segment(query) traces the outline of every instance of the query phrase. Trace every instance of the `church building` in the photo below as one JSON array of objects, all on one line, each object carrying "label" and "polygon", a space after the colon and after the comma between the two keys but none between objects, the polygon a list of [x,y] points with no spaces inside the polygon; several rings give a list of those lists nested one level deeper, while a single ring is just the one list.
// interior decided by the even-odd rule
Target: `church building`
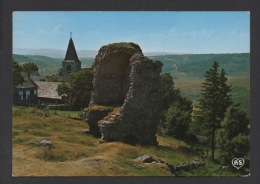
[{"label": "church building", "polygon": [[78,58],[77,54],[72,38],[72,34],[71,34],[67,50],[64,61],[62,63],[62,74],[64,81],[68,81],[70,73],[77,72],[81,70],[81,62]]}]

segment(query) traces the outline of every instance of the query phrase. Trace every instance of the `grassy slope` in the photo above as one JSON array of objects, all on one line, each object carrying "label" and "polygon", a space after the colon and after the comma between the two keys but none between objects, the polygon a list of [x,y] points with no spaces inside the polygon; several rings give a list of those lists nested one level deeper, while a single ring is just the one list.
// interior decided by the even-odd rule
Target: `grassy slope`
[{"label": "grassy slope", "polygon": [[[135,161],[135,158],[145,154],[151,155],[155,158],[159,158],[171,164],[176,165],[196,159],[201,159],[195,151],[189,151],[189,145],[172,138],[158,136],[159,146],[141,147],[143,146],[133,146],[117,142],[113,142],[100,144],[98,139],[86,134],[81,131],[87,127],[87,124],[83,121],[74,120],[59,116],[59,112],[46,118],[40,110],[29,108],[19,108],[15,107],[13,110],[13,174],[16,176],[169,176],[167,168],[159,164],[146,164]],[[220,167],[204,159],[206,163],[206,167],[194,170],[190,172],[182,173],[183,176],[214,176],[241,175],[237,171],[223,170],[218,168]],[[38,142],[44,139],[52,141],[53,147],[51,150],[40,148]]]},{"label": "grassy slope", "polygon": [[[245,110],[246,110],[248,116],[249,116],[250,110],[250,77],[245,76],[243,77],[232,77],[228,78],[228,84],[233,86],[232,87],[232,97],[234,102],[237,103],[241,103],[241,107]],[[180,89],[183,95],[192,100],[193,100],[194,104],[196,104],[198,98],[201,91],[201,85],[203,81],[203,80],[196,79],[192,80],[188,80],[174,79],[175,87]]]}]

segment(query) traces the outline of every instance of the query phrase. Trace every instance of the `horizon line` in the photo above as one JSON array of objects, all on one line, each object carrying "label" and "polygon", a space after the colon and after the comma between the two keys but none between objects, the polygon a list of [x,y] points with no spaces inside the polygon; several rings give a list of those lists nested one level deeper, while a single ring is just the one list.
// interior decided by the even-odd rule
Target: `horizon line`
[{"label": "horizon line", "polygon": [[[246,53],[250,54],[250,51],[248,52],[249,51],[233,52],[207,52],[203,53],[203,52],[198,53],[197,51],[197,53],[189,52],[177,52],[161,51],[145,51],[142,53],[167,53],[165,54],[161,54],[164,55],[178,55],[195,54],[241,54]],[[40,50],[56,50],[64,52],[66,52],[67,51],[62,49],[46,48],[12,48],[12,54],[25,55],[23,54],[14,53],[14,49],[23,49]],[[99,50],[93,49],[78,49],[77,52],[82,51],[94,51],[98,52],[100,50],[98,49]],[[28,55],[34,55],[35,57],[35,54],[25,54]],[[49,57],[48,55],[47,57]]]}]

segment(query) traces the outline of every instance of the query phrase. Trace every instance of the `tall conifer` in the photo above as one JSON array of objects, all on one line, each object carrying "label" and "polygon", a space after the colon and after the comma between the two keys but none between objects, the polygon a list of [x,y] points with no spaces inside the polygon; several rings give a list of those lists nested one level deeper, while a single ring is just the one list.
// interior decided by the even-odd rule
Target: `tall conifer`
[{"label": "tall conifer", "polygon": [[205,80],[202,84],[201,99],[200,97],[199,102],[198,109],[196,113],[197,123],[199,124],[200,128],[204,130],[205,134],[210,137],[211,143],[211,158],[214,159],[215,143],[215,138],[216,130],[220,127],[220,123],[223,119],[226,111],[228,107],[232,104],[231,95],[229,94],[231,90],[231,86],[227,85],[227,79],[225,76],[225,71],[223,68],[219,74],[218,68],[219,70],[219,64],[214,60],[213,66],[206,72],[205,76]]}]

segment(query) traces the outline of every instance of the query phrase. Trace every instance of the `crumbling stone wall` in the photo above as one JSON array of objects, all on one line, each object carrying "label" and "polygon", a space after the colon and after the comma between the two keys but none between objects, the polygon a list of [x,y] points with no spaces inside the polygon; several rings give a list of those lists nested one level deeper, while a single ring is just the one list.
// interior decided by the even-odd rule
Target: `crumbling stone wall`
[{"label": "crumbling stone wall", "polygon": [[[122,107],[118,112],[110,114],[106,117],[97,122],[101,133],[101,139],[105,141],[121,141],[133,144],[153,145],[157,144],[156,135],[156,131],[159,119],[159,113],[161,105],[161,86],[160,75],[162,63],[158,61],[153,61],[144,56],[139,46],[132,43],[116,43],[101,48],[93,65],[94,76],[93,87],[94,90],[90,106],[97,105],[118,104]],[[113,73],[114,77],[110,77]]]},{"label": "crumbling stone wall", "polygon": [[112,104],[123,104],[126,94],[129,88],[129,76],[131,69],[129,64],[130,62],[130,58],[136,53],[142,53],[142,52],[139,46],[133,43],[126,44],[124,43],[120,43],[116,44],[112,44],[101,47],[97,56],[96,57],[92,67],[93,68],[94,78],[93,84],[94,92],[92,98],[92,102],[90,103],[103,105],[107,104],[109,105]]}]

